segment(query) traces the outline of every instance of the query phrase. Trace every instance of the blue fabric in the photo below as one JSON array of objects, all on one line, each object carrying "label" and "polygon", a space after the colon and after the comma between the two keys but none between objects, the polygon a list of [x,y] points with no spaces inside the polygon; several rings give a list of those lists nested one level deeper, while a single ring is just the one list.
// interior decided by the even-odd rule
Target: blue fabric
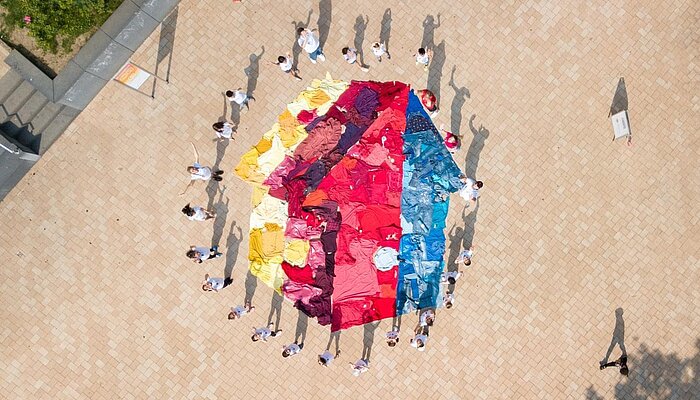
[{"label": "blue fabric", "polygon": [[416,95],[411,90],[406,111],[407,125],[403,135],[404,143],[403,186],[401,202],[401,214],[402,236],[400,241],[397,295],[397,314],[404,314],[416,309],[435,307],[440,296],[440,280],[444,267],[445,239],[444,233],[445,221],[449,206],[449,199],[443,200],[443,195],[455,192],[461,187],[460,177],[461,172],[444,145],[443,140]]}]

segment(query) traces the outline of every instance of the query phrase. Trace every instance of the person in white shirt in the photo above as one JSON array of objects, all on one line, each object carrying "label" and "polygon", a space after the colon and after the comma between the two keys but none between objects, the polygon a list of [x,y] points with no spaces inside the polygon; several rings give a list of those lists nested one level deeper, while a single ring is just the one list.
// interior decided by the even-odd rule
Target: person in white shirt
[{"label": "person in white shirt", "polygon": [[397,327],[395,327],[390,331],[385,334],[387,345],[390,347],[395,347],[396,345],[399,341],[399,331]]},{"label": "person in white shirt", "polygon": [[270,328],[275,324],[272,321],[267,327],[257,328],[253,327],[253,334],[250,339],[254,342],[261,341],[266,342],[268,338],[277,336],[281,330],[272,331]]},{"label": "person in white shirt", "polygon": [[255,100],[255,98],[251,96],[244,92],[242,88],[239,88],[234,91],[228,90],[224,93],[226,97],[230,102],[238,104],[238,105],[241,110],[245,104],[247,110],[249,108],[249,100]]},{"label": "person in white shirt", "polygon": [[368,68],[360,64],[362,63],[357,62],[357,50],[353,48],[345,47],[341,50],[341,51],[345,60],[348,64],[354,64],[358,66],[363,72],[368,72]]},{"label": "person in white shirt", "polygon": [[229,123],[224,121],[220,121],[213,124],[212,126],[218,139],[219,140],[228,139],[232,139],[233,127]]},{"label": "person in white shirt", "polygon": [[298,69],[293,67],[293,59],[291,55],[287,52],[286,56],[279,56],[276,63],[272,62],[269,64],[278,65],[283,72],[291,76],[297,80],[303,80],[298,74]]},{"label": "person in white shirt", "polygon": [[186,256],[196,263],[200,263],[200,264],[204,261],[220,257],[223,254],[218,252],[218,246],[214,246],[210,248],[205,247],[201,246],[190,246],[189,250],[187,251]]},{"label": "person in white shirt", "polygon": [[185,194],[194,183],[196,181],[208,181],[209,179],[213,179],[216,181],[221,181],[222,179],[221,175],[225,172],[221,170],[212,171],[211,167],[203,166],[199,163],[199,155],[195,145],[191,143],[194,153],[195,162],[190,166],[187,167],[187,172],[190,173],[190,181],[184,191],[180,193],[181,196]]},{"label": "person in white shirt", "polygon": [[205,276],[205,281],[202,286],[202,290],[206,292],[207,291],[212,291],[217,292],[228,286],[232,283],[232,278],[220,278],[210,277],[208,273]]},{"label": "person in white shirt", "polygon": [[467,206],[468,208],[476,204],[476,202],[480,195],[480,190],[483,186],[483,181],[476,181],[463,175],[460,178],[460,180],[463,184],[462,188],[460,188],[458,192],[460,196],[469,202]]},{"label": "person in white shirt", "polygon": [[472,246],[468,249],[466,249],[461,252],[460,253],[455,261],[455,264],[462,264],[465,266],[470,266],[471,264],[471,260],[473,256],[475,246]]},{"label": "person in white shirt", "polygon": [[367,361],[363,359],[360,359],[354,363],[348,363],[350,364],[352,369],[352,373],[354,376],[358,376],[363,373],[369,370],[369,366]]},{"label": "person in white shirt", "polygon": [[441,282],[446,282],[450,284],[455,284],[457,280],[460,276],[461,277],[462,273],[458,271],[447,271],[449,272],[444,272],[441,276]]},{"label": "person in white shirt", "polygon": [[427,330],[426,330],[419,326],[415,331],[415,335],[413,339],[411,339],[410,345],[415,348],[419,351],[424,351],[427,343],[428,338],[427,334]]},{"label": "person in white shirt", "polygon": [[389,53],[390,52],[388,52],[384,43],[376,42],[375,41],[372,45],[372,51],[376,58],[377,58],[378,62],[382,62],[382,56],[385,54],[390,61],[391,57]]},{"label": "person in white shirt", "polygon": [[325,366],[329,366],[332,361],[340,355],[340,351],[338,350],[334,356],[332,353],[328,350],[330,349],[326,349],[323,353],[319,355],[318,361],[319,365]]},{"label": "person in white shirt", "polygon": [[454,296],[453,293],[448,292],[447,291],[443,297],[443,304],[446,309],[449,309],[453,307],[454,300]]},{"label": "person in white shirt", "polygon": [[246,302],[244,306],[237,305],[236,307],[232,307],[230,313],[229,311],[228,318],[229,320],[238,319],[242,318],[242,316],[252,312],[252,311],[256,308],[249,303],[251,302]]},{"label": "person in white shirt", "polygon": [[416,60],[416,65],[422,65],[425,71],[428,71],[430,63],[432,59],[433,52],[432,49],[425,50],[427,49],[420,47],[417,52],[414,56]]},{"label": "person in white shirt", "polygon": [[185,214],[190,221],[204,221],[215,218],[216,214],[215,212],[207,210],[200,206],[191,207],[189,203],[181,210],[183,214]]},{"label": "person in white shirt", "polygon": [[296,355],[297,354],[303,349],[303,343],[299,344],[295,342],[293,343],[288,345],[284,347],[283,346],[282,356],[285,358]]},{"label": "person in white shirt", "polygon": [[298,37],[297,41],[300,47],[306,51],[311,62],[315,64],[317,59],[321,61],[325,61],[325,57],[321,48],[320,47],[320,43],[318,35],[315,33],[316,29],[311,29],[299,27],[297,31]]}]

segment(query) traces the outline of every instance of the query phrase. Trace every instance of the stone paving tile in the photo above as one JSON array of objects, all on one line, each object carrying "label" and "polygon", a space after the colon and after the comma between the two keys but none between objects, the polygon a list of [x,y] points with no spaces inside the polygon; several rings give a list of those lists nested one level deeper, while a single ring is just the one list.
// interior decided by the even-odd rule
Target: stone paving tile
[{"label": "stone paving tile", "polygon": [[[312,66],[303,54],[298,58],[303,82],[294,81],[266,62],[291,49],[295,21],[319,21],[318,2],[230,2],[184,0],[179,8],[169,84],[158,82],[155,100],[110,83],[0,206],[4,220],[0,235],[6,262],[0,272],[0,392],[4,398],[179,398],[339,398],[353,396],[419,398],[665,398],[664,392],[648,393],[654,373],[676,378],[677,398],[691,398],[698,372],[668,360],[698,360],[700,323],[699,153],[698,38],[698,3],[686,1],[564,2],[333,1],[326,62]],[[454,228],[447,260],[455,259],[460,240],[477,244],[474,264],[457,285],[455,308],[440,312],[425,353],[417,353],[407,345],[416,316],[404,317],[400,347],[388,348],[380,337],[391,323],[384,320],[377,329],[368,374],[353,378],[346,363],[360,358],[364,331],[357,328],[341,333],[342,356],[329,368],[320,368],[314,358],[327,342],[328,330],[310,321],[304,351],[292,360],[280,357],[281,345],[292,341],[298,312],[285,300],[281,314],[281,336],[267,343],[251,343],[249,327],[266,323],[273,292],[259,283],[254,296],[255,312],[241,321],[226,321],[228,307],[242,303],[245,292],[247,237],[238,244],[237,227],[247,232],[250,188],[231,174],[240,156],[269,128],[278,112],[311,80],[328,72],[341,79],[401,80],[421,89],[427,85],[440,94],[441,112],[435,121],[466,135],[455,159],[486,183],[478,210],[464,216],[464,203],[455,197],[447,225]],[[210,124],[232,112],[219,93],[228,88],[247,87],[246,69],[263,48],[254,102],[241,118],[237,139],[226,146],[213,144]],[[196,142],[203,160],[226,169],[223,195],[197,186],[182,197],[177,196],[187,183],[184,168],[192,159],[189,141]],[[610,341],[617,307],[623,307],[631,372],[628,378],[596,368]],[[634,147],[613,142],[608,110],[620,76],[626,77]],[[437,47],[444,41],[445,58],[427,74],[415,66],[410,56],[424,40],[423,19],[441,14],[432,40]],[[360,14],[369,17],[363,44],[371,70],[366,75],[344,64],[339,49],[355,42],[355,24]],[[189,244],[206,244],[219,240],[227,256],[200,266],[188,263],[183,254]],[[391,9],[390,59],[379,64],[370,58],[369,44],[379,37],[384,10]],[[215,223],[190,224],[178,211],[188,201],[213,204],[221,214]],[[203,274],[221,275],[226,267],[233,268],[234,284],[217,295],[200,292]],[[158,29],[137,52],[134,62],[155,69],[160,38]],[[475,113],[474,128],[485,127],[473,144],[469,121]],[[162,75],[167,68],[167,57],[158,65]]]}]

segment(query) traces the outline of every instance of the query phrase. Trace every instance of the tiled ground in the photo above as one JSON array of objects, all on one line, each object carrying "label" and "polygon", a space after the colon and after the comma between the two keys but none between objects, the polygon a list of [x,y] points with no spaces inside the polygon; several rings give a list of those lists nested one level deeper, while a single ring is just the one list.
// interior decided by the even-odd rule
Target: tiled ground
[{"label": "tiled ground", "polygon": [[[526,398],[690,398],[700,392],[700,246],[699,79],[698,63],[700,7],[696,1],[547,2],[357,1],[321,0],[332,8],[326,62],[312,66],[302,54],[299,64],[305,82],[328,71],[342,79],[398,80],[438,89],[443,111],[435,120],[465,134],[465,144],[455,157],[486,184],[478,211],[463,217],[463,202],[455,197],[448,225],[478,246],[473,266],[458,284],[456,307],[440,312],[426,352],[418,353],[407,344],[415,316],[405,317],[400,347],[389,349],[380,336],[390,325],[386,320],[378,327],[368,374],[353,378],[346,363],[361,357],[362,327],[341,334],[342,357],[328,369],[317,365],[314,356],[324,348],[329,331],[310,321],[305,349],[297,358],[281,359],[280,349],[293,338],[298,313],[285,301],[281,312],[282,337],[266,344],[249,341],[249,328],[266,322],[272,291],[259,284],[253,298],[258,310],[241,321],[226,321],[227,308],[244,301],[247,239],[238,244],[238,227],[247,232],[250,189],[230,173],[242,153],[271,125],[282,106],[304,87],[266,62],[292,48],[294,21],[319,20],[319,3],[307,2],[182,0],[177,21],[169,85],[158,84],[155,101],[111,83],[0,206],[3,222],[0,232],[4,261],[0,276],[0,397],[11,399],[228,398]],[[245,71],[260,53],[258,81],[249,83],[257,100],[242,117],[238,138],[217,151],[209,125],[228,113],[220,91],[248,84]],[[364,33],[364,50],[379,34],[385,10],[391,10],[390,60],[379,64],[367,57],[372,69],[365,74],[342,63],[340,48],[355,42],[356,27]],[[204,160],[226,169],[225,192],[208,196],[200,186],[179,198],[187,178],[184,168],[192,160],[189,141],[196,142]],[[631,377],[597,369],[613,333],[616,307],[624,308],[625,334]],[[626,80],[634,147],[613,141],[608,112],[619,77]],[[227,257],[197,266],[183,257],[187,246],[220,239]],[[187,201],[215,204],[221,216],[215,225],[189,223],[178,211]],[[226,267],[233,268],[234,284],[217,295],[199,290],[204,272],[220,276]],[[428,75],[414,65],[410,56],[423,40],[434,43],[439,54]],[[157,30],[140,50],[136,62],[155,69],[160,38]],[[468,120],[475,113],[474,128],[484,127],[473,143]],[[455,256],[460,239],[454,238],[448,256]],[[423,35],[426,14],[436,17]],[[169,60],[166,56],[159,64],[163,76]],[[366,29],[355,18],[367,15]]]}]

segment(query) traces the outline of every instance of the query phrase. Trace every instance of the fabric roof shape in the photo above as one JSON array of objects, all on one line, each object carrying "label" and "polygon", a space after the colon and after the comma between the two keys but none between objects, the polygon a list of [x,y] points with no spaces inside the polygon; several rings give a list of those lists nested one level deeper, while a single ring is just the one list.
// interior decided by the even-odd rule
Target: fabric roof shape
[{"label": "fabric roof shape", "polygon": [[[325,102],[323,112],[311,108],[297,113],[295,122],[305,130],[294,137],[302,138],[273,157],[277,164],[272,172],[264,168],[266,159],[258,155],[258,147],[273,149],[276,136],[268,132],[263,139],[270,138],[271,145],[257,146],[243,158],[236,171],[245,179],[257,185],[257,197],[251,219],[251,271],[269,285],[281,289],[287,298],[295,302],[295,306],[325,325],[331,323],[333,331],[393,316],[416,307],[434,306],[437,300],[445,244],[443,231],[448,203],[441,194],[458,190],[460,172],[417,98],[406,84],[353,81],[328,107]],[[411,292],[406,290],[406,282],[414,283],[418,290]],[[283,238],[281,232],[281,217],[286,217]]]}]

